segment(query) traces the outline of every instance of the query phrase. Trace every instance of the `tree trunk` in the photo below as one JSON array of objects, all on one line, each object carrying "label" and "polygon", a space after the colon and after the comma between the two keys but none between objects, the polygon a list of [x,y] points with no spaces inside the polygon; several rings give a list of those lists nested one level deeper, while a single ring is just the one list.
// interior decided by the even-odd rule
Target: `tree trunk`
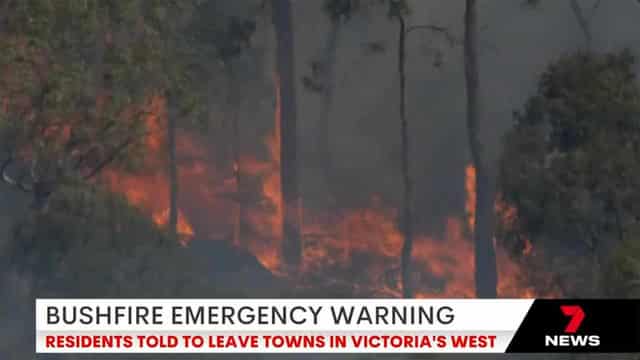
[{"label": "tree trunk", "polygon": [[476,170],[476,188],[477,196],[475,216],[476,215],[473,237],[475,246],[475,275],[476,295],[480,298],[493,298],[497,296],[497,275],[495,251],[493,240],[494,202],[495,193],[492,187],[488,172],[488,166],[479,137],[480,104],[479,97],[479,76],[477,52],[478,41],[477,36],[477,5],[476,0],[466,0],[464,51],[467,100],[467,123],[470,149],[473,164]]},{"label": "tree trunk", "polygon": [[332,173],[333,163],[330,142],[331,112],[333,101],[333,95],[335,88],[335,81],[336,77],[335,70],[337,49],[341,24],[340,19],[332,20],[331,27],[324,52],[325,56],[323,63],[324,83],[324,88],[322,94],[322,106],[317,130],[318,138],[318,154],[320,158],[320,164],[326,187],[328,200],[331,201],[335,195],[333,190]]},{"label": "tree trunk", "polygon": [[411,282],[411,257],[413,245],[413,222],[411,200],[412,202],[412,186],[410,174],[410,164],[409,159],[410,145],[408,131],[408,122],[406,116],[406,75],[405,71],[406,61],[406,25],[403,16],[398,15],[399,27],[398,68],[398,74],[400,82],[400,87],[399,108],[401,127],[402,165],[403,195],[403,204],[402,227],[404,239],[401,255],[401,272],[403,288],[403,297],[408,298],[413,298],[413,290]]},{"label": "tree trunk", "polygon": [[230,63],[228,66],[229,77],[227,107],[227,115],[229,116],[231,128],[231,155],[233,163],[233,174],[236,187],[234,216],[233,241],[235,245],[244,248],[247,246],[246,241],[244,241],[243,230],[245,225],[244,220],[245,220],[244,187],[242,179],[241,148],[240,132],[238,110],[239,107],[234,100],[236,95],[234,89],[234,72]]},{"label": "tree trunk", "polygon": [[178,177],[176,139],[176,122],[175,105],[170,95],[167,95],[166,99],[167,113],[167,135],[168,157],[169,189],[169,208],[168,225],[170,233],[175,239],[178,239],[178,207],[177,203],[178,199]]},{"label": "tree trunk", "polygon": [[277,44],[277,73],[281,103],[280,120],[280,167],[283,214],[283,230],[282,252],[285,265],[292,271],[296,270],[300,264],[302,251],[301,236],[300,202],[298,185],[296,112],[294,42],[291,13],[291,5],[290,0],[272,0],[273,15]]},{"label": "tree trunk", "polygon": [[236,188],[236,192],[234,230],[234,244],[241,247],[246,248],[246,241],[243,240],[244,238],[243,230],[245,225],[244,221],[245,217],[244,195],[242,177],[242,168],[240,152],[240,140],[237,110],[234,109],[232,119],[232,145],[233,167],[233,171]]},{"label": "tree trunk", "polygon": [[0,34],[4,33],[6,28],[6,24],[9,14],[9,10],[11,3],[11,1],[4,1],[3,4],[2,8],[0,11]]},{"label": "tree trunk", "polygon": [[585,42],[585,50],[590,53],[592,46],[592,36],[590,24],[590,20],[585,15],[577,0],[571,0],[570,5],[576,19],[583,33]]}]

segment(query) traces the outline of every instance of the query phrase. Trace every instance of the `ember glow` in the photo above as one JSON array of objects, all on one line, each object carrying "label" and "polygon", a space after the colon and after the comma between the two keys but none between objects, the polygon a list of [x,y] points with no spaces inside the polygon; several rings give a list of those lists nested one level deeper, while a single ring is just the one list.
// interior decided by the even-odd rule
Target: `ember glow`
[{"label": "ember glow", "polygon": [[[262,164],[256,160],[251,161],[253,172],[262,175],[261,193],[263,198],[262,207],[249,212],[250,223],[257,231],[261,238],[268,240],[266,243],[253,241],[251,250],[262,263],[266,267],[275,273],[280,273],[282,265],[280,254],[282,240],[283,206],[281,192],[280,163],[280,148],[281,100],[280,83],[278,75],[274,75],[276,103],[274,117],[274,130],[266,139],[265,143],[268,153],[267,164]],[[262,172],[256,171],[263,168]]]},{"label": "ember glow", "polygon": [[[160,155],[164,153],[165,138],[161,120],[166,118],[165,101],[160,97],[153,97],[149,103],[147,111],[149,114],[145,120],[149,135],[145,138],[146,153],[149,154],[144,168],[150,170],[141,175],[132,175],[110,170],[105,172],[103,176],[113,191],[123,193],[129,202],[145,211],[158,226],[163,227],[167,225],[169,217],[169,201],[167,196],[169,183],[165,170],[167,165],[165,159]],[[184,243],[194,235],[193,229],[182,210],[178,210],[178,234]]]},{"label": "ember glow", "polygon": [[[220,241],[228,241],[251,252],[271,272],[286,279],[280,255],[282,234],[282,208],[280,186],[280,143],[279,139],[280,105],[279,91],[277,91],[274,129],[264,140],[266,159],[262,160],[249,154],[241,154],[239,161],[226,169],[217,169],[207,155],[209,151],[205,141],[185,132],[178,132],[179,174],[179,230],[182,241],[187,242],[195,236]],[[373,195],[367,208],[345,210],[328,223],[326,215],[318,214],[312,209],[304,209],[303,236],[303,257],[301,269],[291,281],[300,289],[345,288],[349,295],[373,297],[401,297],[399,262],[403,239],[397,223],[397,210],[387,205],[381,197]],[[474,250],[471,238],[475,219],[475,168],[466,166],[463,186],[466,192],[465,216],[449,216],[442,235],[417,234],[414,241],[412,268],[417,297],[474,297]],[[164,125],[166,116],[162,99],[154,99],[148,120],[150,135],[146,145],[150,155],[147,160],[150,171],[144,175],[127,175],[113,171],[105,173],[112,190],[125,194],[131,203],[147,211],[159,226],[166,225],[168,218],[168,178],[166,174]],[[496,248],[499,277],[498,292],[501,297],[559,296],[558,292],[549,290],[550,286],[534,287],[525,268],[500,248]],[[496,204],[501,221],[513,221],[516,213],[502,202]],[[235,180],[234,171],[238,171],[246,182],[242,190]],[[523,252],[526,257],[534,251],[529,241]],[[255,193],[256,200],[242,199],[245,192]]]},{"label": "ember glow", "polygon": [[471,165],[467,165],[465,169],[465,187],[466,195],[465,210],[467,217],[467,221],[469,228],[473,233],[475,225],[476,194],[476,171],[475,167]]}]

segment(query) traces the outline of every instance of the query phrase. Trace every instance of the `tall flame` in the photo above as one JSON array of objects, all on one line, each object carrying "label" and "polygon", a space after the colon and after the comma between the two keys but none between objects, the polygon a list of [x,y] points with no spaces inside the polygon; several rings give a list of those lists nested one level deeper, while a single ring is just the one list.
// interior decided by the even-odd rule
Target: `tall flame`
[{"label": "tall flame", "polygon": [[[396,297],[401,296],[399,276],[400,268],[400,252],[403,238],[397,224],[397,210],[386,205],[381,197],[373,195],[368,207],[343,210],[332,224],[327,224],[326,216],[314,213],[313,209],[305,209],[305,222],[302,229],[304,250],[301,268],[294,285],[303,288],[333,287],[348,288],[350,295]],[[196,236],[233,242],[237,228],[237,215],[230,211],[237,204],[239,188],[232,175],[219,170],[207,155],[210,151],[196,135],[180,132],[178,138],[180,158],[180,197],[184,206],[179,208],[178,229],[184,242]],[[475,168],[470,165],[465,168],[465,216],[449,216],[444,232],[438,235],[416,234],[412,258],[413,282],[418,297],[474,297],[474,250],[468,234],[474,230],[476,193],[475,184]],[[252,252],[263,265],[275,274],[281,275],[282,208],[280,182],[280,136],[281,105],[279,79],[275,76],[276,102],[273,131],[265,138],[266,160],[261,160],[250,154],[241,154],[241,166],[232,171],[241,171],[258,200],[247,200],[244,221],[250,229],[244,233],[246,238],[236,244]],[[165,226],[168,219],[168,179],[165,172],[163,124],[167,115],[163,98],[153,98],[148,122],[151,135],[146,143],[149,154],[147,166],[153,170],[140,175],[128,175],[114,171],[105,174],[112,189],[125,194],[131,203],[148,211],[152,219],[160,226]],[[532,285],[526,268],[512,259],[506,251],[497,247],[497,264],[499,273],[498,294],[504,297],[556,296],[558,292],[546,283],[541,287]],[[499,200],[495,206],[502,222],[513,222],[518,212]],[[522,252],[525,257],[535,250],[528,239]]]},{"label": "tall flame", "polygon": [[250,241],[250,248],[263,265],[275,273],[280,273],[281,267],[280,245],[282,238],[283,208],[281,193],[280,163],[280,148],[281,98],[280,81],[278,75],[274,73],[275,107],[273,132],[266,137],[265,142],[268,158],[266,163],[261,162],[254,158],[244,158],[250,175],[262,177],[261,193],[263,200],[261,206],[253,209],[248,212],[249,221],[262,241]]},{"label": "tall flame", "polygon": [[471,233],[473,233],[475,228],[475,223],[476,201],[477,203],[476,194],[476,168],[472,165],[467,165],[465,169],[465,184],[466,196],[465,209],[467,217],[467,223],[469,227]]},{"label": "tall flame", "polygon": [[[149,136],[144,139],[146,150],[148,154],[146,167],[152,168],[154,172],[141,175],[131,175],[112,170],[105,171],[103,176],[113,191],[123,193],[130,203],[141,208],[149,213],[153,221],[159,226],[163,227],[167,225],[169,217],[168,189],[169,183],[166,174],[161,170],[166,166],[162,156],[163,152],[163,146],[166,141],[163,130],[163,121],[166,117],[165,100],[161,97],[155,96],[150,99],[148,107],[148,115],[145,120]],[[177,227],[178,233],[182,241],[188,241],[194,234],[194,229],[181,210],[179,210]]]}]

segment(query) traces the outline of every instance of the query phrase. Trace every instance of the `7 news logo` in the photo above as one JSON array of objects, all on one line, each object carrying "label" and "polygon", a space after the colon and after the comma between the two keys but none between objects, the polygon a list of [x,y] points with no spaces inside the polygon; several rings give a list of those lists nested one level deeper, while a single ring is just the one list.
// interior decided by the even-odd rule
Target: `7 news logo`
[{"label": "7 news logo", "polygon": [[559,307],[563,314],[570,319],[564,330],[564,334],[556,335],[545,335],[545,347],[596,347],[600,346],[600,336],[596,335],[591,335],[577,334],[581,327],[586,315],[581,306],[577,305],[563,305]]}]

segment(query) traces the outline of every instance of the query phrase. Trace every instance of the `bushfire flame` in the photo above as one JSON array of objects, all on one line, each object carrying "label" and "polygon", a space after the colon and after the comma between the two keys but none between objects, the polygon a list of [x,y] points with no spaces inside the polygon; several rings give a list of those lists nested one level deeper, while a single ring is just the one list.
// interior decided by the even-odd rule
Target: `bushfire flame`
[{"label": "bushfire flame", "polygon": [[[178,134],[179,153],[190,160],[181,162],[179,179],[181,203],[187,205],[179,210],[179,231],[185,243],[195,236],[227,240],[250,251],[264,266],[275,274],[284,276],[280,254],[281,248],[283,211],[280,193],[280,101],[279,84],[276,77],[276,103],[274,129],[265,139],[266,161],[243,153],[229,172],[218,169],[207,158],[205,144],[194,135],[184,132]],[[304,209],[303,240],[303,259],[296,285],[302,288],[309,287],[335,286],[348,288],[350,295],[394,297],[401,296],[399,262],[403,238],[396,221],[397,210],[386,206],[380,197],[373,196],[369,208],[344,210],[333,224],[327,224],[323,214],[314,214],[313,209]],[[466,218],[453,216],[448,218],[445,232],[437,237],[419,233],[414,240],[412,267],[417,297],[474,297],[474,247],[468,235],[473,233],[475,222],[475,170],[472,165],[465,168]],[[105,174],[113,190],[124,194],[131,203],[148,211],[153,220],[160,226],[166,225],[168,217],[168,180],[163,159],[165,104],[161,98],[154,98],[147,121],[151,132],[146,144],[152,171],[144,175],[126,175],[112,170]],[[498,246],[496,250],[499,275],[498,294],[502,297],[558,296],[558,291],[532,286],[527,271]],[[243,199],[243,191],[233,178],[235,170],[256,184],[257,200]],[[516,211],[501,203],[501,221],[512,221]],[[533,247],[528,240],[523,251],[524,256],[531,254]],[[241,239],[237,240],[238,224],[244,224]],[[197,214],[206,214],[206,219],[197,223]],[[243,211],[229,211],[235,206],[243,207]]]},{"label": "bushfire flame", "polygon": [[465,187],[466,195],[465,210],[467,217],[467,222],[470,230],[473,232],[475,227],[475,223],[476,195],[476,168],[472,165],[467,165],[465,169]]},{"label": "bushfire flame", "polygon": [[[168,197],[161,194],[168,194],[169,181],[162,169],[166,168],[166,163],[160,154],[164,154],[163,147],[166,140],[162,128],[162,119],[166,117],[165,103],[163,98],[157,96],[152,98],[148,105],[148,115],[145,120],[149,135],[145,139],[146,152],[149,156],[145,168],[149,168],[154,171],[148,171],[141,175],[133,175],[111,170],[106,171],[103,175],[112,190],[124,194],[130,203],[148,212],[155,223],[162,227],[167,225],[169,217],[169,208]],[[181,240],[186,241],[195,234],[193,228],[181,210],[179,209],[177,230]]]}]

